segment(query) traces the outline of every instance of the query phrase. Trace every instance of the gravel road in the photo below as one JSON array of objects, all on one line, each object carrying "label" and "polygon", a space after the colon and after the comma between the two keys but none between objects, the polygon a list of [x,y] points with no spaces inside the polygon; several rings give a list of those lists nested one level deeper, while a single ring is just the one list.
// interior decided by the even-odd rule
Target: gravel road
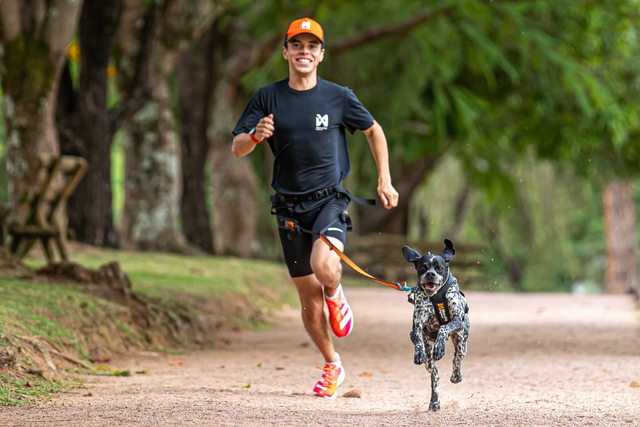
[{"label": "gravel road", "polygon": [[271,330],[228,332],[228,343],[217,348],[178,355],[145,352],[122,355],[110,362],[111,367],[136,372],[130,377],[87,377],[87,386],[36,405],[0,409],[0,425],[9,426],[350,426],[640,426],[640,315],[631,296],[543,294],[499,294],[467,292],[471,323],[468,355],[462,365],[463,382],[451,384],[451,346],[448,342],[447,354],[438,364],[441,375],[441,412],[428,412],[430,392],[428,372],[413,364],[413,348],[409,338],[412,308],[406,301],[406,294],[382,288],[346,288],[346,294],[355,313],[355,330],[349,337],[335,341],[348,375],[336,400],[313,398],[311,391],[320,373],[315,367],[323,362],[305,333],[297,310],[282,312]]}]

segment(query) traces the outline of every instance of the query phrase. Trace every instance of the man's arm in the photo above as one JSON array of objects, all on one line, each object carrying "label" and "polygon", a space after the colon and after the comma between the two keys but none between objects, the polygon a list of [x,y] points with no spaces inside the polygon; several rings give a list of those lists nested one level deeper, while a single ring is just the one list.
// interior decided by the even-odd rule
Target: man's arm
[{"label": "man's arm", "polygon": [[[258,144],[252,140],[251,136],[247,133],[240,133],[233,138],[232,151],[236,158],[242,157],[252,152]],[[261,142],[263,139],[271,137],[275,129],[273,118],[273,113],[268,116],[262,118],[256,126],[256,130],[253,136]]]},{"label": "man's arm", "polygon": [[374,121],[372,126],[364,131],[377,166],[378,172],[378,183],[377,192],[385,208],[390,209],[397,206],[399,194],[392,185],[389,164],[389,159],[387,142],[386,137],[382,128],[378,123]]}]

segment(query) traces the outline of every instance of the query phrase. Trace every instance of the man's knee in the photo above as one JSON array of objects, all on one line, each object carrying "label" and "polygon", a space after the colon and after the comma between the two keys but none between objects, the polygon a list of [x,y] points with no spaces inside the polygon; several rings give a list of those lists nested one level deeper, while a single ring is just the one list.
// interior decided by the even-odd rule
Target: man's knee
[{"label": "man's knee", "polygon": [[[311,258],[311,266],[316,277],[322,285],[329,287],[336,287],[340,281],[342,271],[342,267],[339,256],[328,247],[325,243],[320,240],[315,240]],[[342,242],[334,238],[329,238],[338,249],[342,250],[343,246]]]},{"label": "man's knee", "polygon": [[315,319],[324,316],[324,303],[323,299],[319,298],[301,298],[301,308],[304,314],[310,318]]},{"label": "man's knee", "polygon": [[329,287],[333,287],[337,286],[340,281],[342,269],[340,262],[335,263],[335,262],[326,261],[311,267],[314,268],[314,273],[320,282],[325,286]]}]

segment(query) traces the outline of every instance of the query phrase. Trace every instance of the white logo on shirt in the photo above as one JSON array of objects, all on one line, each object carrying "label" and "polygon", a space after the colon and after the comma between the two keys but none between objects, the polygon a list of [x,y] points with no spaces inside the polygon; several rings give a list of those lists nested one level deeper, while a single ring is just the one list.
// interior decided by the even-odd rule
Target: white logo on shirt
[{"label": "white logo on shirt", "polygon": [[327,130],[329,125],[329,119],[328,114],[323,115],[317,114],[316,117],[316,131],[320,131]]},{"label": "white logo on shirt", "polygon": [[301,25],[301,29],[310,29],[311,25],[310,21],[302,21]]}]

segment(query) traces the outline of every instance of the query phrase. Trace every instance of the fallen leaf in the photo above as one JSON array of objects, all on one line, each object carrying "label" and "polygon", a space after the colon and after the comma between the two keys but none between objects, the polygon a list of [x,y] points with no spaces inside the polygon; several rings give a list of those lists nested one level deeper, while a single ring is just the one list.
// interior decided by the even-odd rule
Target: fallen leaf
[{"label": "fallen leaf", "polygon": [[98,371],[109,371],[112,369],[109,366],[105,365],[98,365],[93,368],[93,370]]},{"label": "fallen leaf", "polygon": [[361,398],[362,393],[360,389],[356,388],[354,388],[346,392],[342,395],[342,397],[351,398]]},{"label": "fallen leaf", "polygon": [[110,371],[110,375],[116,376],[120,376],[127,377],[131,376],[130,370],[127,370],[121,371],[117,369],[114,369]]},{"label": "fallen leaf", "polygon": [[277,370],[283,370],[286,368],[282,367],[278,367],[280,366],[274,368]]},{"label": "fallen leaf", "polygon": [[183,363],[183,361],[179,359],[174,359],[169,362],[169,365],[175,366],[182,365]]},{"label": "fallen leaf", "polygon": [[261,363],[260,361],[257,365],[258,367],[262,367],[263,365],[262,361]]},{"label": "fallen leaf", "polygon": [[308,342],[302,342],[300,345],[300,347],[304,348],[309,347],[310,343]]},{"label": "fallen leaf", "polygon": [[225,365],[221,365],[220,368],[225,368]]},{"label": "fallen leaf", "polygon": [[93,396],[92,392],[88,392],[82,396],[87,397]]},{"label": "fallen leaf", "polygon": [[246,384],[241,386],[240,388],[247,389],[249,389],[251,386],[251,384],[249,383]]},{"label": "fallen leaf", "polygon": [[149,369],[145,369],[143,370],[134,372],[137,374],[149,374],[150,370]]},{"label": "fallen leaf", "polygon": [[394,372],[390,370],[389,370],[381,370],[380,372],[383,374],[390,374]]},{"label": "fallen leaf", "polygon": [[106,363],[110,361],[110,357],[104,357],[96,356],[98,357],[90,358],[89,357],[89,361],[92,363]]},{"label": "fallen leaf", "polygon": [[372,377],[373,375],[373,373],[368,371],[366,371],[362,372],[359,376],[364,377]]},{"label": "fallen leaf", "polygon": [[634,381],[629,384],[629,387],[636,388],[640,387],[640,381]]}]

